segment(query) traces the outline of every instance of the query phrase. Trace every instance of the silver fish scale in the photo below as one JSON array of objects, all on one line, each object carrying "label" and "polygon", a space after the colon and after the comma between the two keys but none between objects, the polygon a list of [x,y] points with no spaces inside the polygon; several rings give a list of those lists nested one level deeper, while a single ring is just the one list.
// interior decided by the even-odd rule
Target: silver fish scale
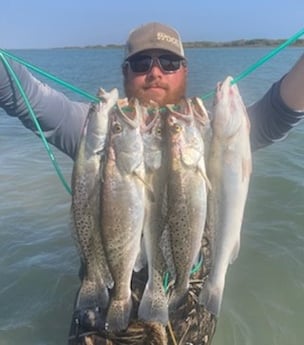
[{"label": "silver fish scale", "polygon": [[102,200],[101,215],[101,232],[107,259],[114,282],[109,308],[107,314],[107,328],[111,331],[119,331],[126,328],[128,324],[132,307],[131,292],[131,279],[135,261],[139,251],[143,226],[145,197],[143,143],[140,128],[141,114],[137,102],[128,105],[129,110],[125,111],[123,107],[118,104],[115,111],[111,113],[110,122],[111,120],[107,156],[104,169],[104,179],[101,196]]},{"label": "silver fish scale", "polygon": [[218,316],[220,311],[228,266],[236,259],[240,246],[240,235],[244,209],[246,202],[252,166],[249,133],[250,127],[246,110],[236,85],[231,86],[232,77],[227,77],[224,82],[218,84],[214,103],[212,127],[213,133],[210,145],[210,152],[208,162],[209,175],[212,186],[208,199],[208,213],[207,220],[210,231],[210,246],[212,258],[211,268],[206,283],[201,292],[199,298],[200,303],[211,313]]},{"label": "silver fish scale", "polygon": [[182,299],[188,293],[190,271],[200,252],[201,242],[205,225],[206,215],[207,192],[206,188],[207,178],[205,169],[204,144],[201,134],[198,129],[190,106],[189,104],[186,114],[180,114],[171,107],[169,107],[169,114],[167,122],[168,128],[168,149],[169,153],[168,166],[168,203],[167,228],[172,256],[168,262],[173,261],[173,266],[170,270],[175,279],[173,291],[169,301],[169,306],[172,311],[178,306]]},{"label": "silver fish scale", "polygon": [[73,236],[81,258],[83,275],[80,289],[77,297],[75,309],[85,314],[87,310],[106,309],[109,300],[108,293],[108,289],[112,284],[112,280],[105,257],[100,235],[99,208],[100,172],[100,168],[101,152],[103,152],[108,124],[108,114],[118,98],[118,91],[115,89],[108,93],[101,90],[98,95],[105,101],[101,104],[92,104],[90,108],[73,168],[72,177],[72,203],[71,207],[72,229]]},{"label": "silver fish scale", "polygon": [[163,200],[166,198],[166,188],[167,172],[165,152],[164,138],[163,134],[164,130],[164,123],[158,108],[146,108],[142,107],[143,121],[141,130],[144,144],[145,172],[145,180],[147,191],[145,205],[145,220],[143,234],[144,249],[148,266],[148,278],[138,311],[138,316],[140,320],[159,322],[166,325],[168,321],[168,299],[165,292],[163,284],[163,277],[166,270],[166,265],[160,245],[161,238],[164,227]]}]

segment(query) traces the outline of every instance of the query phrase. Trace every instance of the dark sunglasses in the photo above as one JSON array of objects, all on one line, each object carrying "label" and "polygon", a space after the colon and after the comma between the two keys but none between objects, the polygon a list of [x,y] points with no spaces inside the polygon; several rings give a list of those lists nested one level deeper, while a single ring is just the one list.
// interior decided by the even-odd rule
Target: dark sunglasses
[{"label": "dark sunglasses", "polygon": [[129,65],[131,69],[134,73],[147,73],[151,70],[154,63],[156,63],[163,73],[173,73],[180,69],[181,65],[186,66],[186,61],[178,56],[170,55],[162,55],[157,57],[153,57],[148,55],[138,55],[128,59],[124,62],[124,66]]}]

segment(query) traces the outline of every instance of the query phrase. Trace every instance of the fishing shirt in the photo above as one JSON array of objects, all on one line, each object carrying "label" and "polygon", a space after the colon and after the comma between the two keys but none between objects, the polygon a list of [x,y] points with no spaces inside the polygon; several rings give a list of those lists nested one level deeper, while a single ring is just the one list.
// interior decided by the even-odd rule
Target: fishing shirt
[{"label": "fishing shirt", "polygon": [[[53,145],[73,159],[75,159],[83,128],[89,109],[90,103],[72,101],[62,93],[41,82],[30,73],[27,68],[9,58],[9,62],[26,94],[43,132],[48,142]],[[298,112],[291,109],[285,104],[280,95],[280,85],[282,78],[279,81],[275,82],[260,100],[247,107],[249,118],[251,125],[250,137],[252,152],[277,141],[284,139],[292,128],[299,123],[304,116],[304,112]],[[15,83],[3,63],[1,61],[0,66],[0,107],[4,109],[7,114],[19,118],[23,125],[38,135],[39,134],[21,94]]]}]

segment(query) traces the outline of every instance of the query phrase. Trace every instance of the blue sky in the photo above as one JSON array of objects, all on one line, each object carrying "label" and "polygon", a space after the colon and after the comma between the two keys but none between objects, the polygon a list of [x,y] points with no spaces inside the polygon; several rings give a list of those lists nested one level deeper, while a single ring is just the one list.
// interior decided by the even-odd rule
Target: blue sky
[{"label": "blue sky", "polygon": [[203,40],[218,41],[226,41],[238,39],[267,38],[281,38],[286,39],[304,27],[304,0],[221,0],[191,0],[181,1],[161,0],[144,1],[110,0],[106,1],[98,0],[79,1],[75,0],[54,0],[50,1],[34,0],[11,0],[5,2],[0,11],[0,48],[8,49],[21,48],[46,48],[70,46],[80,46],[100,44],[123,44],[130,30],[144,23],[152,21],[159,21],[175,27],[181,34],[183,41],[199,41]]}]

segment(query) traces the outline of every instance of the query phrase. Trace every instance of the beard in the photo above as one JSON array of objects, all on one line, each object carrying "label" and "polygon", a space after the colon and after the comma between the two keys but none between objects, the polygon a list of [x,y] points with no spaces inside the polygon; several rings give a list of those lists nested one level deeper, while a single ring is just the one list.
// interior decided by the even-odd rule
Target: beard
[{"label": "beard", "polygon": [[169,85],[165,83],[158,81],[154,81],[148,82],[141,86],[142,87],[135,88],[129,83],[125,79],[124,82],[125,93],[128,99],[137,98],[142,105],[148,105],[152,103],[156,104],[161,107],[167,104],[175,104],[179,103],[181,99],[185,98],[186,86],[186,82],[182,83],[178,89],[175,85],[173,90],[171,90]]}]

